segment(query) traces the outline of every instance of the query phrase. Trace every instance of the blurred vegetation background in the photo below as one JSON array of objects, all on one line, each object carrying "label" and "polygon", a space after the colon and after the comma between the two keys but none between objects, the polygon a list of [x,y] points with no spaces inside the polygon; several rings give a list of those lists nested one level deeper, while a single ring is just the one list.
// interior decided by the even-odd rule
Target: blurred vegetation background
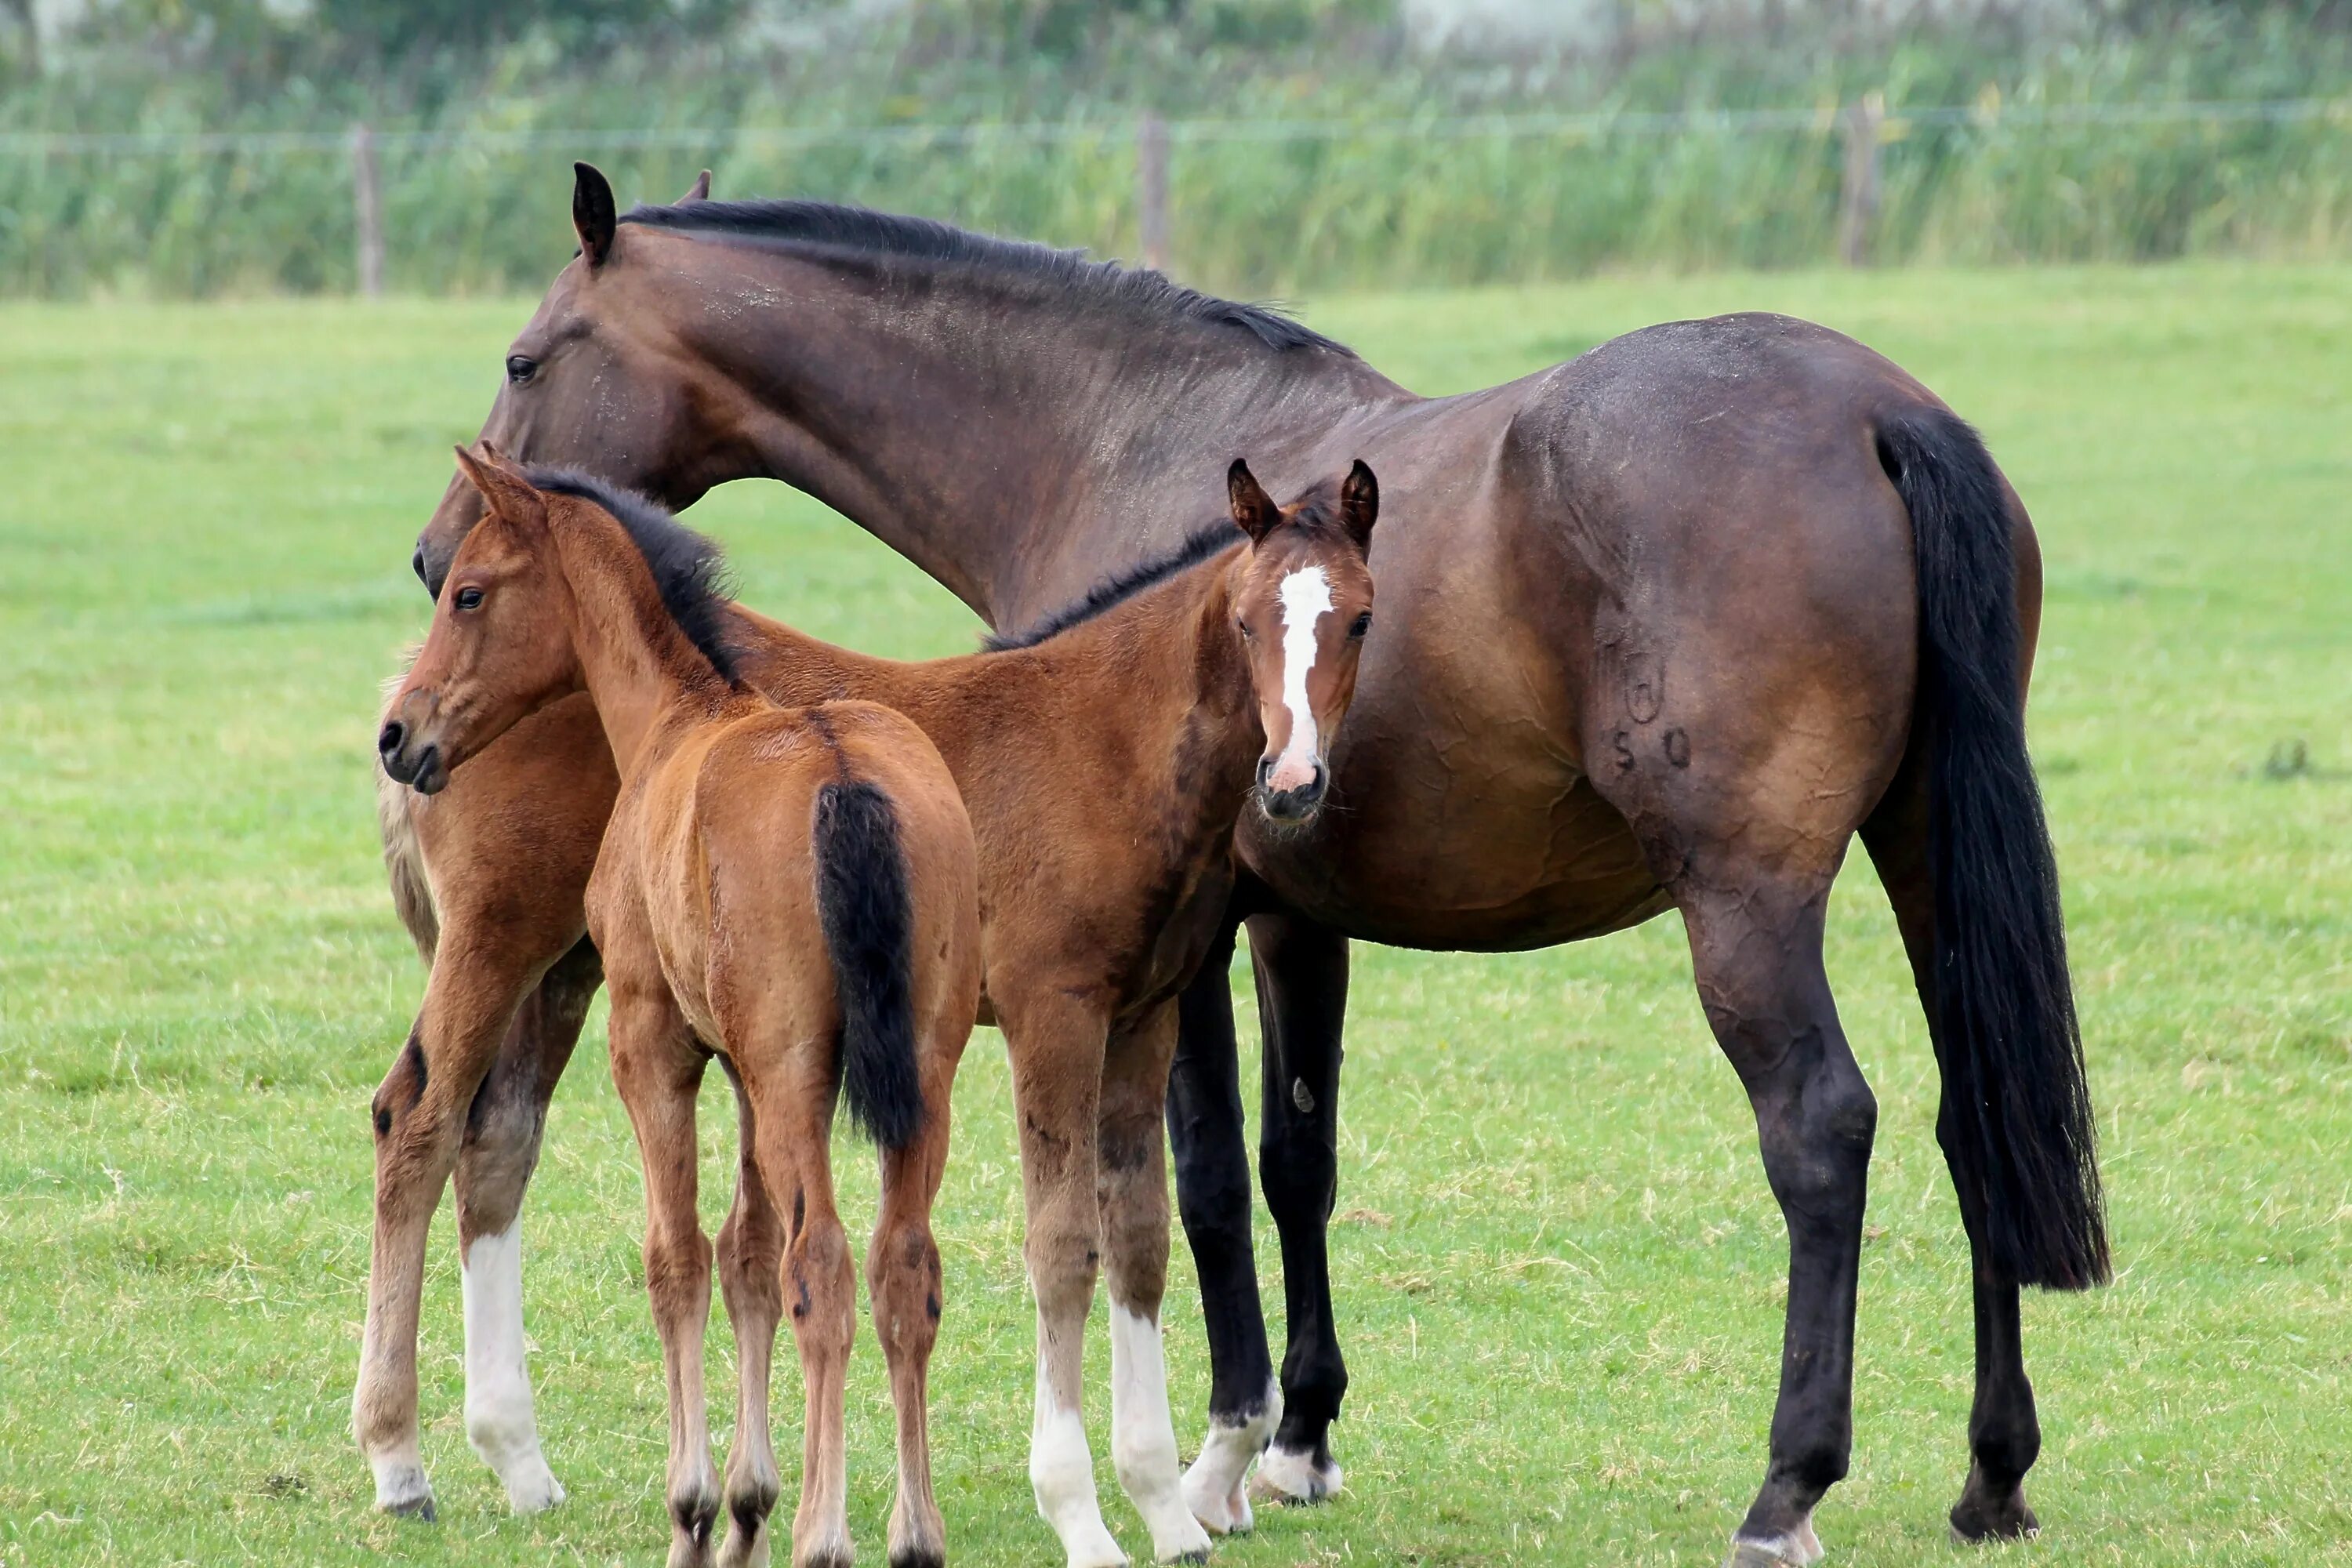
[{"label": "blurred vegetation background", "polygon": [[2317,259],[2352,255],[2352,0],[0,0],[0,293],[58,296],[340,291],[355,286],[353,127],[375,132],[389,288],[418,293],[537,289],[563,258],[572,157],[600,162],[626,199],[670,200],[707,164],[720,195],[799,195],[859,202],[1125,256],[1139,254],[1138,121],[1169,121],[1169,261],[1188,280],[1235,292],[1545,279],[1609,268],[1811,265],[1837,254],[1847,106],[1884,101],[1874,261],[2135,260],[2214,254]]}]

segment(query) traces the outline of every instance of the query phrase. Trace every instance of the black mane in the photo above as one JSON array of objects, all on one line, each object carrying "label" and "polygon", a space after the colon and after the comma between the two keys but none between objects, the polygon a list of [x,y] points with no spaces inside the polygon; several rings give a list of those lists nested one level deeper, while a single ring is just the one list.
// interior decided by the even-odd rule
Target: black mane
[{"label": "black mane", "polygon": [[1232,521],[1221,519],[1192,534],[1168,552],[1139,563],[1097,583],[1082,598],[1050,613],[1022,630],[992,634],[981,645],[986,652],[1031,647],[1100,615],[1168,578],[1246,542]]},{"label": "black mane", "polygon": [[1173,283],[1159,272],[1089,259],[1085,253],[975,233],[942,222],[816,201],[771,199],[744,201],[701,200],[673,205],[638,205],[619,220],[684,233],[753,241],[794,242],[881,256],[971,267],[1038,279],[1059,289],[1131,311],[1243,329],[1276,351],[1317,349],[1353,358],[1354,352],[1266,306],[1234,302]]},{"label": "black mane", "polygon": [[727,609],[730,600],[723,555],[717,543],[689,528],[650,499],[571,468],[531,467],[526,476],[540,490],[585,499],[613,515],[635,545],[653,575],[665,605],[685,636],[730,685],[740,684],[737,651],[729,637]]}]

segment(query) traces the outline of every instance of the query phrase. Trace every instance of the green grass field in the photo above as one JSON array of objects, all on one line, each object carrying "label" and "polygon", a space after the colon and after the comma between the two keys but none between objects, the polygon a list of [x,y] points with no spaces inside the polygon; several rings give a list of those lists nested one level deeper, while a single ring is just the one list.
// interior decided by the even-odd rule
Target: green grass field
[{"label": "green grass field", "polygon": [[[383,890],[370,804],[375,686],[429,615],[404,560],[529,306],[514,301],[0,308],[0,1563],[655,1562],[664,1542],[660,1372],[640,1280],[635,1152],[601,1059],[601,1013],[556,1104],[528,1230],[527,1305],[546,1446],[572,1500],[544,1519],[514,1521],[461,1432],[457,1269],[445,1218],[426,1289],[425,1445],[442,1503],[436,1529],[381,1519],[345,1428],[369,1247],[369,1094],[404,1035],[424,978]],[[1889,352],[1983,426],[2043,531],[2050,584],[2032,731],[2061,847],[2121,1271],[2110,1290],[2028,1301],[2027,1334],[2049,1439],[2032,1489],[2046,1535],[2021,1554],[2049,1563],[2352,1563],[2352,270],[2201,267],[2138,270],[1737,276],[1312,301],[1309,316],[1423,391],[1481,385],[1663,317],[1762,306],[1826,320]],[[1349,1491],[1322,1510],[1269,1513],[1227,1563],[1713,1563],[1759,1475],[1779,1343],[1784,1247],[1738,1083],[1707,1038],[1674,919],[1601,942],[1505,959],[1358,951],[1335,1268],[1354,1390],[1337,1436]],[[1819,1518],[1835,1563],[1938,1562],[1961,1475],[1970,1366],[1965,1249],[1930,1127],[1936,1091],[1924,1029],[1875,881],[1859,855],[1832,916],[1831,969],[1850,1034],[1884,1107],[1863,1274],[1854,1468]],[[962,1564],[1058,1562],[1025,1482],[1030,1339],[1003,1053],[984,1031],[968,1058],[941,1226],[950,1295],[934,1387],[942,1505]],[[815,505],[774,486],[724,491],[695,514],[732,544],[747,598],[824,636],[905,656],[968,647],[971,618],[912,570]],[[888,1495],[887,1409],[878,1352],[863,1329],[852,1382],[852,1525],[876,1563]],[[1181,1441],[1197,1441],[1207,1366],[1181,1243],[1169,1329]],[[1147,1542],[1109,1474],[1100,1344],[1090,1406],[1108,1514],[1132,1551]],[[705,1206],[715,1221],[732,1132],[713,1075]],[[797,1376],[779,1376],[780,1447],[797,1455]],[[869,1178],[847,1144],[854,1226],[871,1212]],[[731,1388],[723,1333],[713,1339],[714,1393]]]}]

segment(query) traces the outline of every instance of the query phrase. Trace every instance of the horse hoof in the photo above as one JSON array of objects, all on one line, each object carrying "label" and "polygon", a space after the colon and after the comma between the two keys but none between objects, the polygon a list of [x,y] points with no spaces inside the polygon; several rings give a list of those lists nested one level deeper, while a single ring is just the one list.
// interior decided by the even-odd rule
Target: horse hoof
[{"label": "horse hoof", "polygon": [[1196,1477],[1188,1474],[1184,1486],[1184,1502],[1195,1519],[1213,1536],[1246,1535],[1254,1531],[1254,1513],[1244,1485],[1237,1481],[1220,1495],[1213,1495],[1204,1488],[1195,1486]]},{"label": "horse hoof", "polygon": [[429,1523],[438,1522],[435,1499],[423,1468],[419,1465],[394,1463],[383,1466],[377,1472],[376,1508],[383,1513]]},{"label": "horse hoof", "polygon": [[1278,1445],[1268,1449],[1261,1460],[1249,1486],[1253,1497],[1280,1504],[1314,1504],[1323,1502],[1341,1490],[1344,1479],[1340,1467],[1327,1456],[1319,1457],[1312,1451],[1287,1449]]},{"label": "horse hoof", "polygon": [[567,1494],[541,1459],[527,1467],[519,1467],[504,1482],[512,1513],[527,1516],[546,1511],[562,1504]]},{"label": "horse hoof", "polygon": [[428,1492],[424,1496],[398,1501],[379,1504],[380,1510],[393,1516],[415,1520],[426,1524],[437,1524],[437,1512],[434,1497]]},{"label": "horse hoof", "polygon": [[1960,1542],[2025,1539],[2039,1532],[2039,1522],[2024,1498],[2021,1478],[1997,1483],[1990,1480],[1979,1465],[1972,1465],[1961,1496],[1948,1515],[1953,1539]]},{"label": "horse hoof", "polygon": [[1826,1555],[1809,1518],[1781,1536],[1765,1541],[1735,1537],[1723,1568],[1810,1568]]}]

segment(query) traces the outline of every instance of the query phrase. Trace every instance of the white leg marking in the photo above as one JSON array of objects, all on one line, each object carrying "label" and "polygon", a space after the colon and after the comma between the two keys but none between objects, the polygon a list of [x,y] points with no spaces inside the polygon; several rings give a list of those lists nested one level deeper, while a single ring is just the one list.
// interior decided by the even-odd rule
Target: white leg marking
[{"label": "white leg marking", "polygon": [[1213,1542],[1184,1500],[1168,1397],[1161,1331],[1157,1322],[1114,1301],[1110,1315],[1112,1352],[1113,1460],[1121,1483],[1152,1534],[1156,1557],[1161,1563],[1207,1553]]},{"label": "white leg marking", "polygon": [[1281,1417],[1282,1403],[1278,1384],[1270,1377],[1261,1411],[1234,1423],[1213,1419],[1195,1462],[1186,1472],[1183,1488],[1186,1503],[1196,1519],[1214,1534],[1246,1534],[1254,1529],[1254,1512],[1244,1484],[1250,1466],[1264,1451]]},{"label": "white leg marking", "polygon": [[1270,1448],[1260,1462],[1254,1483],[1259,1497],[1278,1502],[1314,1503],[1323,1501],[1341,1489],[1344,1481],[1341,1468],[1333,1460],[1318,1461],[1312,1450],[1287,1448],[1278,1444]]},{"label": "white leg marking", "polygon": [[1054,1529],[1066,1552],[1069,1568],[1126,1568],[1127,1557],[1103,1523],[1080,1413],[1058,1405],[1041,1365],[1036,1389],[1030,1473],[1038,1510]]},{"label": "white leg marking", "polygon": [[1315,630],[1318,620],[1334,608],[1329,584],[1323,567],[1315,565],[1286,575],[1277,591],[1283,619],[1283,702],[1290,716],[1290,733],[1268,781],[1277,789],[1296,789],[1311,780],[1318,753],[1318,736],[1307,685],[1318,654]]},{"label": "white leg marking", "polygon": [[376,1484],[376,1508],[390,1513],[420,1514],[429,1520],[435,1516],[433,1495],[421,1459],[421,1450],[413,1439],[392,1452],[371,1456],[370,1462]]},{"label": "white leg marking", "polygon": [[537,1433],[527,1367],[520,1299],[521,1260],[519,1219],[503,1233],[478,1237],[464,1253],[461,1279],[466,1344],[466,1423],[470,1446],[501,1479],[516,1513],[535,1513],[562,1502],[565,1495],[544,1462]]}]

